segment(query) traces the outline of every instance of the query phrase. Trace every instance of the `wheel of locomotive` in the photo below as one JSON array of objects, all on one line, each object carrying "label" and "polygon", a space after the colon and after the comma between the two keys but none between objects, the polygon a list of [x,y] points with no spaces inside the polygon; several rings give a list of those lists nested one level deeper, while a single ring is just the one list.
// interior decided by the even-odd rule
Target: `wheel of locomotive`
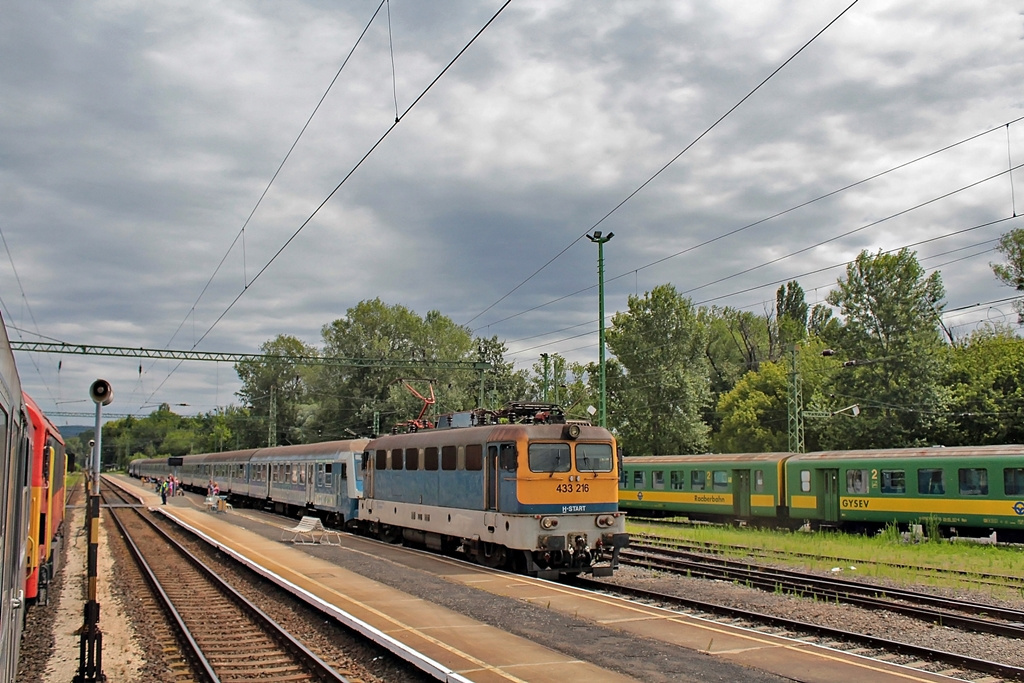
[{"label": "wheel of locomotive", "polygon": [[482,565],[496,569],[504,566],[508,559],[508,551],[506,547],[502,545],[490,543],[482,543],[481,554],[477,557]]},{"label": "wheel of locomotive", "polygon": [[378,538],[382,541],[391,544],[399,544],[402,540],[402,531],[400,527],[384,524],[380,524],[378,528]]}]

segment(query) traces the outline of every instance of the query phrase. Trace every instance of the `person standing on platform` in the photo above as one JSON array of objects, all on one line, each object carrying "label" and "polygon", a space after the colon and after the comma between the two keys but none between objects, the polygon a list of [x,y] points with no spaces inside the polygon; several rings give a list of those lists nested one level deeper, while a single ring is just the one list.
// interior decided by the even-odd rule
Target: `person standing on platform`
[{"label": "person standing on platform", "polygon": [[161,481],[158,485],[158,489],[160,493],[162,501],[162,504],[166,504],[168,492],[169,485],[166,479]]}]

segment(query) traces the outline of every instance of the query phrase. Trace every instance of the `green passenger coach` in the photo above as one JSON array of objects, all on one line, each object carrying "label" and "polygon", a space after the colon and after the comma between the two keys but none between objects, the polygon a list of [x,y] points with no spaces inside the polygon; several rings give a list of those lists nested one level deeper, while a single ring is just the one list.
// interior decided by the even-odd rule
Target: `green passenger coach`
[{"label": "green passenger coach", "polygon": [[635,516],[684,516],[694,520],[796,527],[805,525],[871,531],[892,523],[902,525],[936,523],[944,535],[981,536],[998,532],[1000,540],[1024,540],[1024,446],[1018,445],[970,447],[948,447],[820,452],[804,454],[783,453],[624,457],[619,480],[620,508]]},{"label": "green passenger coach", "polygon": [[710,455],[638,456],[625,458],[620,475],[619,509],[641,516],[685,516],[697,520],[722,522],[743,521],[760,521],[771,526],[779,518],[783,502],[780,486],[786,453],[751,453],[746,454]]},{"label": "green passenger coach", "polygon": [[894,522],[901,524],[923,524],[932,520],[948,533],[962,533],[968,529],[1024,531],[1024,446],[963,447],[820,452],[792,456],[786,464],[786,501],[791,518],[808,520],[821,525],[872,529]]}]

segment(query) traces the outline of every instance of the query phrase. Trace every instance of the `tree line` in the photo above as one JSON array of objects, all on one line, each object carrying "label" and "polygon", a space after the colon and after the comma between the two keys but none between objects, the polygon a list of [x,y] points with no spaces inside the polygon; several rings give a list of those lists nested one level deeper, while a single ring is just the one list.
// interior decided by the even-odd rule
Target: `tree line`
[{"label": "tree line", "polygon": [[[606,364],[608,423],[627,455],[783,451],[790,447],[794,405],[802,410],[806,450],[1024,443],[1024,341],[1005,323],[986,324],[959,338],[942,325],[945,292],[939,271],[927,275],[912,251],[904,250],[859,254],[821,304],[809,306],[797,281],[779,287],[774,308],[758,313],[727,307],[697,307],[668,283],[629,298],[626,309],[613,315],[606,335],[609,358]],[[420,316],[401,305],[365,300],[322,328],[319,346],[282,334],[261,344],[263,359],[237,363],[240,405],[190,417],[178,416],[165,405],[147,417],[122,419],[104,426],[104,462],[123,465],[133,458],[228,450],[371,436],[419,414],[429,397],[428,416],[525,400],[560,403],[571,418],[588,419],[588,407],[598,405],[598,363],[573,363],[556,353],[539,358],[530,369],[517,369],[506,358],[507,346],[496,337],[477,337],[436,310]],[[991,265],[995,278],[1017,291],[1024,291],[1024,229],[1004,234],[997,247],[1006,262]],[[362,360],[359,364],[300,365],[288,359],[298,356]],[[1014,300],[1019,323],[1024,322],[1024,302]],[[414,376],[397,362],[416,360]],[[68,448],[81,448],[91,434],[86,432]],[[449,361],[466,361],[452,370]]]}]

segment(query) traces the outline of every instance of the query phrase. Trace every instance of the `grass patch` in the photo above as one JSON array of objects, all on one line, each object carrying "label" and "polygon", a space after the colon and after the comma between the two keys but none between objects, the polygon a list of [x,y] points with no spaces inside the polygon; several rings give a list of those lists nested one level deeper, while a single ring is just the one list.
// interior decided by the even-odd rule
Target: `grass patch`
[{"label": "grass patch", "polygon": [[[1021,598],[1024,590],[1019,584],[1005,588],[977,585],[961,574],[1018,576],[1024,553],[1018,548],[940,541],[930,527],[926,531],[928,539],[936,538],[935,542],[909,542],[895,525],[890,525],[874,536],[868,536],[821,531],[811,533],[704,525],[694,527],[631,522],[627,519],[627,531],[632,535],[652,534],[695,543],[724,547],[721,554],[734,559],[751,558],[753,562],[781,564],[800,569],[837,572],[846,578],[871,577],[892,580],[904,585],[919,584],[953,588],[964,587],[989,593],[999,597]],[[770,553],[766,558],[759,553]]]}]

